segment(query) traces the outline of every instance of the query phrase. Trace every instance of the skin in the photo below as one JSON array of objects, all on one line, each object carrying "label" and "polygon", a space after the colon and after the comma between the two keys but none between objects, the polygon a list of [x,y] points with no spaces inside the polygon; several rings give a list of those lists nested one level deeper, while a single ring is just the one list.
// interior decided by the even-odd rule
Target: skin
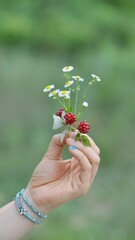
[{"label": "skin", "polygon": [[[55,135],[52,140],[49,146],[47,151],[42,160],[36,168],[34,172],[26,190],[31,196],[34,203],[42,212],[47,213],[54,208],[58,207],[63,204],[67,202],[83,195],[88,191],[94,179],[97,172],[100,160],[99,156],[100,152],[99,149],[91,138],[87,136],[91,143],[91,147],[86,147],[79,141],[75,142],[74,138],[76,133],[69,133],[69,135],[62,144],[60,140],[60,135]],[[72,158],[63,161],[61,155],[63,148],[65,144],[67,144],[69,152],[72,156]],[[73,150],[71,146],[75,146],[77,150]]]},{"label": "skin", "polygon": [[[84,147],[80,141],[75,142],[74,138],[76,133],[71,132],[65,139],[62,144],[60,140],[60,135],[55,135],[52,139],[49,145],[48,149],[40,163],[36,167],[30,180],[25,190],[25,194],[27,198],[33,205],[36,208],[45,214],[49,213],[52,210],[69,201],[86,194],[90,187],[94,179],[98,169],[100,160],[99,156],[100,152],[97,146],[91,138],[87,136],[89,139],[92,147]],[[0,209],[0,239],[5,240],[17,240],[22,238],[35,224],[27,219],[27,218],[19,214],[16,208],[14,200]],[[71,158],[63,161],[61,155],[64,145],[68,146],[69,153],[71,154]],[[37,218],[39,218],[29,209],[29,214]]]}]

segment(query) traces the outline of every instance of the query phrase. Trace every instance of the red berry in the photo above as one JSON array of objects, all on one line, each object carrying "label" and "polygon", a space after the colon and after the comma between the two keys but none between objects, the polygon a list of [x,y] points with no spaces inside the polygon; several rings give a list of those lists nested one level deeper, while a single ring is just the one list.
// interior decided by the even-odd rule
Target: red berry
[{"label": "red berry", "polygon": [[59,109],[56,113],[57,116],[61,117],[64,110],[62,107],[61,109]]},{"label": "red berry", "polygon": [[71,112],[69,113],[68,113],[64,115],[65,121],[67,125],[72,125],[76,120],[76,115]]},{"label": "red berry", "polygon": [[90,128],[90,124],[85,121],[83,121],[79,123],[77,128],[81,133],[85,133],[84,134],[89,132]]}]

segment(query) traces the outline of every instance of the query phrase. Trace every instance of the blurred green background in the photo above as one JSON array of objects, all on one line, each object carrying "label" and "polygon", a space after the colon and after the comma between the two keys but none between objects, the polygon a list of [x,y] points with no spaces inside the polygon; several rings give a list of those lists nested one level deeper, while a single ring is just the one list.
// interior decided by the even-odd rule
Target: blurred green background
[{"label": "blurred green background", "polygon": [[135,118],[134,102],[135,98],[135,0],[70,0],[66,1],[56,0],[25,0],[21,1],[13,0],[0,1],[0,207],[13,199],[17,191],[26,186],[35,167],[42,157],[53,134],[52,127],[52,115],[59,106],[48,98],[41,90],[46,84],[53,83],[61,88],[63,79],[61,69],[67,65],[73,65],[75,69],[74,74],[78,74],[87,80],[93,72],[102,78],[101,84],[96,84],[92,87],[88,98],[90,110],[87,116],[92,124],[91,135],[101,150],[101,162],[99,171],[91,190],[86,196],[69,203],[50,213],[46,222],[39,227],[35,228],[22,239],[27,240],[56,240],[61,239],[80,240],[84,239],[97,240],[135,240],[135,210],[134,206],[135,186],[134,142],[135,134],[134,128]]}]

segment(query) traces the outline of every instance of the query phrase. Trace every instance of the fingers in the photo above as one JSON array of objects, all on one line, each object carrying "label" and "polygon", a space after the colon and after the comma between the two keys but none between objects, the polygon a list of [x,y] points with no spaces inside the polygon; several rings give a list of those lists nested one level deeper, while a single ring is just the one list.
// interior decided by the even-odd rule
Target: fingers
[{"label": "fingers", "polygon": [[80,175],[80,179],[83,184],[85,184],[85,185],[88,190],[88,186],[90,182],[91,174],[90,175],[91,171],[91,165],[87,158],[82,151],[81,151],[74,146],[69,146],[69,151],[74,158],[77,159],[81,168]]},{"label": "fingers", "polygon": [[54,135],[50,143],[46,153],[43,158],[43,160],[47,158],[47,159],[52,160],[50,159],[55,160],[60,160],[61,158],[61,153],[65,143],[63,142],[61,142],[60,135],[61,134],[56,134],[58,135]]},{"label": "fingers", "polygon": [[82,171],[85,171],[89,170],[90,164],[90,163],[87,158],[83,153],[84,152],[82,152],[74,146],[70,146],[69,149],[70,152],[74,158],[77,158],[80,164]]},{"label": "fingers", "polygon": [[[91,142],[91,145],[92,143],[94,147],[94,151],[92,147],[85,147],[80,141],[76,141],[72,138],[68,138],[66,141],[67,145],[72,146],[74,146],[83,154],[79,154],[78,152],[79,157],[80,155],[82,156],[80,157],[84,159],[82,160],[81,158],[81,160],[80,163],[85,161],[85,165],[87,161],[87,167],[88,165],[88,161],[92,168],[91,171],[91,177],[90,182],[92,183],[95,176],[97,172],[99,165],[100,160],[99,155],[99,151],[97,151],[97,150],[96,146],[94,142]],[[83,167],[84,166],[84,163],[83,163]],[[81,169],[85,170],[83,168]],[[82,168],[82,163],[81,166]],[[96,152],[95,150],[96,148]],[[75,152],[77,153],[77,151]],[[97,153],[97,152],[98,152],[98,155]],[[86,168],[85,169],[86,171]]]}]

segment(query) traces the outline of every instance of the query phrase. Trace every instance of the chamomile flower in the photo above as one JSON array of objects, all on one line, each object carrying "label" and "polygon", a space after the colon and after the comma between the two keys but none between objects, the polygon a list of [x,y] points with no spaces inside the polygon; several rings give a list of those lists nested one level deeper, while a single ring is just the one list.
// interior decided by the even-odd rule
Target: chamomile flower
[{"label": "chamomile flower", "polygon": [[73,79],[77,81],[84,81],[84,79],[77,75],[78,76],[72,76]]},{"label": "chamomile flower", "polygon": [[60,91],[58,94],[59,97],[63,97],[67,99],[71,98],[70,97],[70,91],[69,91],[63,90],[65,91]]},{"label": "chamomile flower", "polygon": [[88,108],[88,104],[85,100],[82,104],[82,106],[86,108],[87,106]]},{"label": "chamomile flower", "polygon": [[66,88],[72,85],[74,82],[72,79],[71,81],[67,81],[64,86]]},{"label": "chamomile flower", "polygon": [[50,92],[48,96],[50,97],[54,97],[56,95],[60,92],[60,89],[55,89],[57,90],[52,90],[54,91]]},{"label": "chamomile flower", "polygon": [[47,85],[43,90],[43,92],[49,92],[56,86],[52,85]]},{"label": "chamomile flower", "polygon": [[61,70],[64,72],[69,72],[73,70],[75,68],[72,66],[66,66]]},{"label": "chamomile flower", "polygon": [[91,74],[91,77],[95,80],[99,82],[102,80],[96,75],[94,74]]}]

